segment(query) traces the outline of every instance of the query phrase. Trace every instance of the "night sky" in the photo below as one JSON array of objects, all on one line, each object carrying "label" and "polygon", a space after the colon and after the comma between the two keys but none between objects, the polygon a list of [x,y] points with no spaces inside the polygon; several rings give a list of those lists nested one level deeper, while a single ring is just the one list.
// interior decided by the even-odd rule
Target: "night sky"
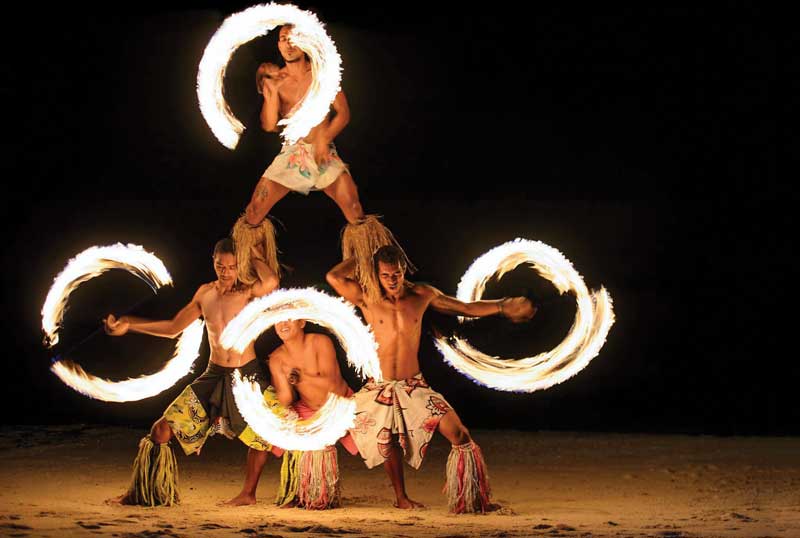
[{"label": "night sky", "polygon": [[[427,315],[420,360],[425,378],[453,404],[469,428],[800,435],[795,386],[800,372],[794,355],[785,351],[779,308],[794,301],[787,258],[792,251],[791,218],[782,208],[788,196],[777,180],[776,43],[760,13],[751,11],[643,10],[599,14],[555,10],[524,17],[505,8],[494,16],[441,8],[423,14],[424,3],[358,9],[339,3],[300,4],[320,14],[343,59],[343,84],[353,120],[336,141],[340,155],[350,166],[366,212],[381,214],[420,270],[412,277],[451,294],[473,259],[494,246],[517,237],[540,240],[563,251],[591,287],[607,286],[618,318],[601,353],[579,375],[551,389],[530,394],[503,393],[478,386],[445,365],[431,344],[430,330],[455,327],[446,316]],[[260,61],[278,61],[275,31],[240,48],[229,65],[225,89],[231,108],[248,127],[236,151],[225,149],[213,136],[199,112],[195,91],[197,67],[207,41],[226,16],[249,5],[241,3],[177,9],[138,7],[128,16],[97,12],[27,13],[17,21],[35,35],[5,47],[8,64],[2,80],[7,135],[3,157],[7,243],[3,251],[6,359],[1,392],[4,424],[85,422],[147,426],[192,378],[155,397],[128,405],[91,401],[66,387],[47,370],[54,353],[66,353],[94,374],[120,378],[155,371],[172,350],[171,341],[139,335],[114,338],[92,333],[108,311],[170,318],[202,283],[214,280],[210,251],[242,212],[257,180],[279,149],[278,136],[260,131],[254,73]],[[49,352],[42,345],[39,313],[51,281],[71,257],[93,244],[138,243],[163,259],[176,283],[154,297],[142,282],[123,272],[111,272],[82,286],[72,297],[59,348]],[[323,274],[340,260],[338,241],[344,218],[323,193],[291,194],[274,208],[282,262],[292,268],[283,284],[327,288]],[[529,270],[520,269],[488,288],[486,298],[526,293],[542,308],[527,326],[482,319],[462,331],[483,351],[515,357],[541,352],[559,342],[572,322],[575,304]],[[278,342],[269,332],[257,342],[262,358]]]}]

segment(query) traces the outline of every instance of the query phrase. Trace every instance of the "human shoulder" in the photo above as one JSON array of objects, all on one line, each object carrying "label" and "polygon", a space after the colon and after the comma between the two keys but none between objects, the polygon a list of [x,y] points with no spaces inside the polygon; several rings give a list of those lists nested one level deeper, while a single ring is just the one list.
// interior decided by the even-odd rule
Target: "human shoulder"
[{"label": "human shoulder", "polygon": [[197,302],[201,300],[211,292],[215,292],[215,282],[209,282],[200,285],[197,290],[194,297]]},{"label": "human shoulder", "polygon": [[281,363],[286,353],[284,345],[281,345],[270,353],[268,356],[268,360],[271,366],[273,365],[277,365]]},{"label": "human shoulder", "polygon": [[427,299],[431,299],[436,296],[442,293],[432,285],[425,283],[413,283],[409,282],[409,293]]},{"label": "human shoulder", "polygon": [[326,348],[333,345],[332,339],[328,335],[320,333],[308,333],[307,336],[310,340],[312,346],[316,349]]}]

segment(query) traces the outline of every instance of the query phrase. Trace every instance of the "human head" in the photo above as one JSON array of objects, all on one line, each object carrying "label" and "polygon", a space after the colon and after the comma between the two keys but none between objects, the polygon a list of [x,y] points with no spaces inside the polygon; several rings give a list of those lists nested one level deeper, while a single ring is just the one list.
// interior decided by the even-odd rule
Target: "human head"
[{"label": "human head", "polygon": [[230,238],[225,238],[218,241],[215,245],[212,256],[214,265],[214,269],[218,279],[223,286],[227,287],[235,285],[238,277],[238,269],[233,240]]},{"label": "human head", "polygon": [[289,35],[294,25],[287,24],[282,26],[279,31],[278,40],[278,48],[281,55],[286,63],[293,63],[305,58],[307,59],[305,52],[290,42]]},{"label": "human head", "polygon": [[285,341],[293,339],[302,333],[306,324],[305,320],[289,320],[276,323],[276,332],[281,340]]},{"label": "human head", "polygon": [[394,295],[399,294],[403,287],[405,282],[404,278],[406,269],[405,257],[401,249],[395,245],[385,245],[377,250],[373,256],[374,269],[381,286],[382,292],[388,295]]}]

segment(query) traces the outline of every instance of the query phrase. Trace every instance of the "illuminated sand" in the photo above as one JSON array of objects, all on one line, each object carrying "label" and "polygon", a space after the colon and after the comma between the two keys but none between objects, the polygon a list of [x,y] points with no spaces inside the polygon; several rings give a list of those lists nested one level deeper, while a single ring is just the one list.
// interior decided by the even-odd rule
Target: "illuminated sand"
[{"label": "illuminated sand", "polygon": [[180,457],[183,505],[173,508],[109,507],[101,501],[123,491],[141,430],[73,426],[54,428],[4,428],[0,437],[0,536],[236,537],[403,536],[441,537],[518,536],[622,537],[627,536],[684,537],[699,536],[800,537],[800,438],[729,438],[603,434],[535,433],[473,431],[489,462],[495,497],[505,508],[487,516],[448,515],[441,491],[447,447],[438,436],[421,471],[407,470],[408,493],[429,507],[425,510],[408,512],[392,509],[388,481],[381,469],[367,471],[358,459],[347,456],[340,448],[345,508],[322,512],[277,508],[270,504],[277,483],[278,461],[271,458],[261,479],[259,504],[241,508],[218,507],[216,502],[235,496],[241,485],[244,445],[213,438],[200,457]]}]

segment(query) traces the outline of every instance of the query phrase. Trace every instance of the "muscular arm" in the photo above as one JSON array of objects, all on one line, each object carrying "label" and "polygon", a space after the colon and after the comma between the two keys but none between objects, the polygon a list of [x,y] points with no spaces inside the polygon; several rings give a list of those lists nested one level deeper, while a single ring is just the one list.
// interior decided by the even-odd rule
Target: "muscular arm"
[{"label": "muscular arm", "polygon": [[464,302],[444,294],[436,288],[428,286],[427,288],[433,295],[430,305],[433,309],[442,313],[468,316],[473,317],[483,317],[497,314],[501,314],[515,322],[527,321],[532,318],[536,311],[536,307],[525,297],[508,297],[497,300],[484,300],[469,302]]},{"label": "muscular arm", "polygon": [[171,320],[151,320],[134,316],[123,316],[118,319],[110,314],[105,321],[105,329],[108,334],[119,336],[129,332],[133,332],[168,338],[174,338],[178,335],[195,320],[201,316],[200,297],[203,287],[197,290],[191,301],[176,314]]},{"label": "muscular arm", "polygon": [[270,357],[269,362],[269,368],[271,376],[271,382],[276,391],[276,395],[282,406],[289,407],[297,398],[295,388],[291,385],[283,372],[281,365],[282,361],[277,354],[273,353]]},{"label": "muscular arm", "polygon": [[355,258],[349,258],[334,266],[326,275],[326,280],[340,295],[352,303],[358,306],[364,306],[363,297],[363,291],[358,281],[354,278],[355,264]]},{"label": "muscular arm", "polygon": [[270,293],[280,286],[280,280],[276,273],[266,264],[261,251],[255,245],[251,249],[251,259],[259,280],[253,286],[250,293],[255,297],[260,297]]}]

